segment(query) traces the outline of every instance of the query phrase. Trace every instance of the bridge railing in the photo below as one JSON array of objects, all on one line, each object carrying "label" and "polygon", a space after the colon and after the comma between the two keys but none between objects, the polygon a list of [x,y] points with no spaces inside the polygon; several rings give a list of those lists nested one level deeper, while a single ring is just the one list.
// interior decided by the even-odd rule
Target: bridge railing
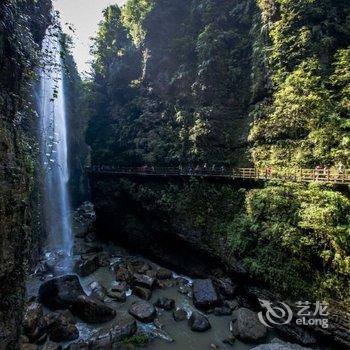
[{"label": "bridge railing", "polygon": [[277,179],[285,181],[306,182],[346,183],[350,183],[350,169],[344,169],[342,172],[335,169],[293,169],[251,168],[233,168],[217,167],[213,168],[195,167],[154,167],[150,166],[136,167],[106,166],[94,166],[88,169],[93,172],[125,174],[132,174],[166,176],[190,176],[227,177],[241,179],[270,180]]}]

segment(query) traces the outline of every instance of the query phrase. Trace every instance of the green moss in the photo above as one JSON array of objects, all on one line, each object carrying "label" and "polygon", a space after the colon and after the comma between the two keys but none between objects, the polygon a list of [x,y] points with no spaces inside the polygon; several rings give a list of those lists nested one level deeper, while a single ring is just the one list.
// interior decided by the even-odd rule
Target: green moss
[{"label": "green moss", "polygon": [[137,347],[145,347],[148,345],[149,341],[148,335],[141,333],[128,338],[123,341],[123,344],[127,345],[131,344]]}]

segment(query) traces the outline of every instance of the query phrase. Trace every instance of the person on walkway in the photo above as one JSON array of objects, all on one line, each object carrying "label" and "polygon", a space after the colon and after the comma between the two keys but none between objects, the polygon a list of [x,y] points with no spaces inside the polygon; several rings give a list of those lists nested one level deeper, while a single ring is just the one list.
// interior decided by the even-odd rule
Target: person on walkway
[{"label": "person on walkway", "polygon": [[272,168],[271,166],[267,166],[265,171],[266,175],[266,178],[269,179],[272,177]]},{"label": "person on walkway", "polygon": [[342,162],[341,160],[337,165],[338,179],[343,177],[345,172],[345,167],[343,163]]},{"label": "person on walkway", "polygon": [[322,171],[322,167],[319,165],[318,164],[315,168],[315,177],[316,181],[319,181],[319,177]]}]

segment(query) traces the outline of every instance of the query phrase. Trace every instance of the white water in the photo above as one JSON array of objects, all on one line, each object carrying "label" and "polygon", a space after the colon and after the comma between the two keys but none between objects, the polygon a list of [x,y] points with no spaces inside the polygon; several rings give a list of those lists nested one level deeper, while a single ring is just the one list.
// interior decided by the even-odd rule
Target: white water
[{"label": "white water", "polygon": [[[43,170],[43,211],[48,240],[47,245],[49,250],[57,250],[62,252],[65,257],[71,257],[73,242],[72,237],[71,210],[69,202],[68,185],[69,178],[67,140],[67,125],[65,105],[65,99],[62,64],[61,60],[59,36],[57,29],[49,28],[46,36],[43,42],[43,46],[42,50],[44,59],[44,67],[41,71],[41,77],[39,99],[40,131],[41,143],[41,163]],[[69,263],[70,259],[65,259],[65,268],[69,269],[70,265]]]}]

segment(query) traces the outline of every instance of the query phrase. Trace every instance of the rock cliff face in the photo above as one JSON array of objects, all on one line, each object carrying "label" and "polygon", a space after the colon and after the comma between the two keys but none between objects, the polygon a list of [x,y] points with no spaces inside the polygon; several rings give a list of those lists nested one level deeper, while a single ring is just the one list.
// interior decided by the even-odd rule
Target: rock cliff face
[{"label": "rock cliff face", "polygon": [[39,232],[33,229],[37,214],[37,195],[34,190],[35,186],[34,179],[35,160],[38,151],[35,140],[35,125],[36,119],[31,104],[31,83],[34,75],[34,71],[41,42],[50,19],[51,1],[47,0],[34,1],[28,0],[2,1],[0,5],[0,185],[0,311],[0,349],[15,349],[20,328],[22,307],[24,295],[24,275],[26,264],[34,257],[39,245]]}]

